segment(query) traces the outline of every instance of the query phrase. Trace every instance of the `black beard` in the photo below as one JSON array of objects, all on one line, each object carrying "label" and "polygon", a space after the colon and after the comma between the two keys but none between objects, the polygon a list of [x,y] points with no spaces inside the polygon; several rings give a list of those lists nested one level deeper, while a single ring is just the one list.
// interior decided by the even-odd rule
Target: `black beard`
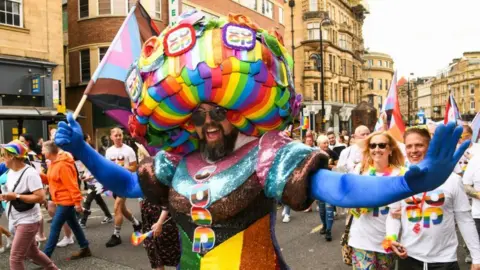
[{"label": "black beard", "polygon": [[[235,143],[238,135],[238,131],[235,127],[230,134],[226,135],[221,125],[216,123],[212,123],[202,128],[203,138],[199,140],[199,149],[204,160],[212,161],[214,162],[219,160],[228,155],[234,151]],[[220,130],[223,137],[219,141],[212,143],[208,143],[206,140],[206,132],[207,128],[217,128]]]}]

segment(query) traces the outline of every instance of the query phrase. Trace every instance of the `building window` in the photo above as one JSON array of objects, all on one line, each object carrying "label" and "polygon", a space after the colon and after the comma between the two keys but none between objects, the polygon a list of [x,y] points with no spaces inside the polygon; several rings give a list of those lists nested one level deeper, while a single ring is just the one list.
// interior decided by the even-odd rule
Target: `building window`
[{"label": "building window", "polygon": [[107,52],[108,51],[108,47],[100,47],[99,50],[99,61],[101,62],[103,58]]},{"label": "building window", "polygon": [[343,59],[341,61],[341,69],[342,67],[341,74],[343,75],[347,75],[347,68],[346,61],[347,60]]},{"label": "building window", "polygon": [[68,12],[66,8],[66,5],[62,11],[62,29],[64,33],[68,32]]},{"label": "building window", "polygon": [[475,99],[474,98],[470,98],[470,110],[475,110]]},{"label": "building window", "polygon": [[334,95],[334,101],[337,102],[338,100],[338,91],[337,84],[334,84],[334,93],[335,97]]},{"label": "building window", "polygon": [[80,51],[80,80],[83,84],[84,83],[89,81],[91,77],[90,70],[90,53],[89,49],[84,50]]},{"label": "building window", "polygon": [[313,98],[314,100],[318,100],[319,99],[318,97],[319,85],[318,83],[314,83],[313,86]]},{"label": "building window", "polygon": [[309,0],[309,11],[318,11],[318,0]]},{"label": "building window", "polygon": [[279,14],[278,12],[279,16],[279,23],[284,24],[284,12],[283,8],[279,7]]},{"label": "building window", "polygon": [[383,65],[383,61],[381,60],[380,61],[379,59],[378,64],[381,68]]},{"label": "building window", "polygon": [[155,0],[155,18],[157,19],[161,19],[162,2],[161,0]]},{"label": "building window", "polygon": [[311,40],[319,40],[320,38],[320,23],[308,23],[307,26],[308,39]]},{"label": "building window", "polygon": [[373,60],[371,59],[369,60],[368,61],[368,67],[372,67],[373,65]]},{"label": "building window", "polygon": [[23,27],[23,13],[22,0],[0,0],[0,24],[4,24],[14,26]]},{"label": "building window", "polygon": [[239,2],[240,4],[249,8],[253,10],[257,10],[257,0],[240,0]]},{"label": "building window", "polygon": [[374,82],[373,78],[368,78],[368,84],[369,90],[373,90],[374,86]]},{"label": "building window", "polygon": [[356,79],[357,79],[357,68],[354,64],[352,68],[353,68],[353,78]]},{"label": "building window", "polygon": [[89,17],[89,0],[79,0],[79,18],[84,18]]},{"label": "building window", "polygon": [[136,5],[137,1],[138,0],[128,0],[127,10],[127,14],[131,9],[132,7]]},{"label": "building window", "polygon": [[385,90],[389,90],[388,87],[389,89],[388,79],[385,79]]},{"label": "building window", "polygon": [[273,3],[267,0],[262,0],[262,14],[268,17],[269,18],[273,18]]},{"label": "building window", "polygon": [[474,84],[470,84],[470,95],[474,95],[475,93],[475,85]]},{"label": "building window", "polygon": [[382,79],[378,79],[378,89],[381,90],[383,89],[382,82],[383,84],[383,80]]},{"label": "building window", "polygon": [[112,6],[111,0],[98,0],[98,14],[101,15],[110,15],[112,10],[111,6]]}]

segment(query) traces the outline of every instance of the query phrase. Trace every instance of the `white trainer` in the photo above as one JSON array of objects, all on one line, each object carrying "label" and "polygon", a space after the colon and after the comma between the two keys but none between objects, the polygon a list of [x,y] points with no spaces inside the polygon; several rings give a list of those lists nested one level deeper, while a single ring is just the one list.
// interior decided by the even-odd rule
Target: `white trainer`
[{"label": "white trainer", "polygon": [[57,247],[66,247],[66,246],[74,244],[74,240],[73,237],[69,238],[65,236],[64,236],[62,240],[61,241],[57,243]]},{"label": "white trainer", "polygon": [[290,215],[286,214],[285,213],[283,220],[282,221],[283,223],[287,223],[290,222]]}]

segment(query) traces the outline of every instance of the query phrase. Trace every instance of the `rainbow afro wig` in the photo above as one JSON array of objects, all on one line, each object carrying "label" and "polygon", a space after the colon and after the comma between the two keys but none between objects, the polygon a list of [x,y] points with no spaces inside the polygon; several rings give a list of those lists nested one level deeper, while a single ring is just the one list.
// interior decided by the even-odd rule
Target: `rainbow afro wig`
[{"label": "rainbow afro wig", "polygon": [[132,136],[141,140],[156,148],[181,154],[186,154],[197,149],[198,141],[193,125],[190,120],[192,112],[202,103],[213,103],[227,109],[227,119],[241,132],[250,136],[260,136],[268,131],[285,129],[299,111],[301,96],[295,94],[290,68],[293,64],[293,60],[284,47],[280,36],[260,28],[243,15],[229,15],[228,22],[217,20],[206,21],[204,15],[199,12],[193,11],[181,16],[180,21],[164,30],[158,37],[153,37],[145,42],[140,58],[131,66],[126,82],[126,88],[131,100],[133,113],[129,120],[129,128]]}]

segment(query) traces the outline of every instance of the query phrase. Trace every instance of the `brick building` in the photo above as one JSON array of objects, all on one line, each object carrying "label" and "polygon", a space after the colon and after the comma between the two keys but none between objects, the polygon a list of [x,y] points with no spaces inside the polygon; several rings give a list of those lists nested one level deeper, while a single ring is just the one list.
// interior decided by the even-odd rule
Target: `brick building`
[{"label": "brick building", "polygon": [[[90,79],[119,29],[130,9],[136,2],[136,0],[68,0],[65,6],[64,19],[64,24],[68,25],[63,28],[68,30],[68,43],[66,44],[65,57],[67,66],[66,70],[67,86],[67,99],[66,104],[68,108],[74,110],[79,102]],[[92,135],[98,141],[101,136],[107,134],[109,129],[116,124],[105,115],[102,110],[93,106],[88,100],[80,112],[85,118],[79,120],[84,132]],[[160,30],[164,29],[168,24],[168,1],[153,0],[151,1],[140,1]]]},{"label": "brick building", "polygon": [[[62,11],[60,2],[47,0],[26,1],[22,0],[2,0],[0,4],[0,107],[0,142],[7,142],[16,137],[18,133],[27,132],[32,134],[35,138],[42,137],[46,138],[48,133],[48,124],[52,123],[53,118],[47,121],[46,116],[55,116],[57,112],[57,104],[64,104],[64,60],[62,54]],[[6,120],[9,116],[11,120]]]}]

